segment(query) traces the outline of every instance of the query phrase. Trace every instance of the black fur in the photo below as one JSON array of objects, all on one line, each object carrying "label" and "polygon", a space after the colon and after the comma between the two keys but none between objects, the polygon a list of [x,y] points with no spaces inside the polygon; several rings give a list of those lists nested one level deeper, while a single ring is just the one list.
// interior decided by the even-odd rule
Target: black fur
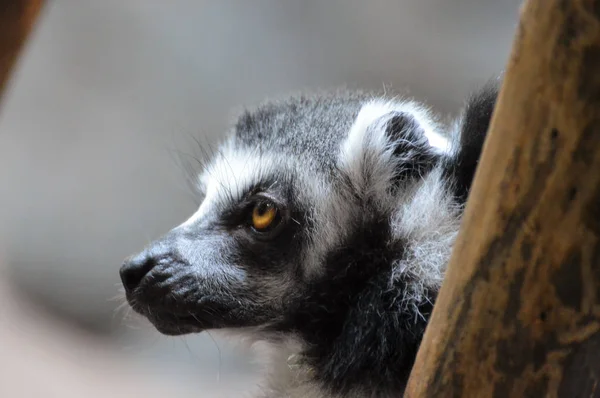
[{"label": "black fur", "polygon": [[309,286],[302,296],[291,301],[290,309],[283,323],[277,325],[277,330],[295,332],[305,340],[309,347],[304,354],[304,360],[314,371],[316,379],[332,393],[347,393],[351,391],[361,391],[372,393],[383,393],[403,391],[434,300],[433,294],[421,307],[424,318],[415,318],[414,314],[403,311],[402,292],[410,281],[400,280],[392,283],[392,261],[401,257],[403,248],[399,245],[391,246],[389,242],[390,226],[386,218],[382,217],[356,229],[355,233],[327,258],[325,275],[317,282]]},{"label": "black fur", "polygon": [[455,182],[455,193],[463,201],[467,199],[476,170],[496,103],[501,83],[500,79],[491,81],[480,90],[473,94],[467,101],[459,127],[460,133],[460,143],[458,152],[451,161],[448,168],[448,173]]},{"label": "black fur", "polygon": [[419,178],[424,175],[429,171],[438,163],[441,158],[431,150],[430,146],[423,129],[412,115],[405,113],[399,113],[392,117],[387,124],[386,132],[391,141],[394,145],[394,155],[400,159],[399,167],[397,171],[394,183],[398,184],[403,181],[410,179]]}]

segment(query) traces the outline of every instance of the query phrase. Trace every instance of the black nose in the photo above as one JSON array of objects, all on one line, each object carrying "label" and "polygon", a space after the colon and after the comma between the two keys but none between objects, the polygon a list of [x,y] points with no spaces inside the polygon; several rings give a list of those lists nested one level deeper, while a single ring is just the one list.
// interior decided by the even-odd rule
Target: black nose
[{"label": "black nose", "polygon": [[120,275],[123,285],[128,293],[132,292],[140,283],[145,275],[156,265],[156,257],[152,255],[149,251],[143,251],[143,252],[125,261],[120,270]]}]

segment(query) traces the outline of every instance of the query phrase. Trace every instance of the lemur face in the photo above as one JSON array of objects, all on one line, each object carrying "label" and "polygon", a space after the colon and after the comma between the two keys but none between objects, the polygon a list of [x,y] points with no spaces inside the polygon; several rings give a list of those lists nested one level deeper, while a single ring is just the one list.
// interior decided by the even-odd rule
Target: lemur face
[{"label": "lemur face", "polygon": [[166,334],[181,334],[217,328],[255,326],[267,323],[282,315],[285,299],[300,273],[300,254],[307,240],[306,229],[308,204],[299,202],[293,173],[285,170],[290,166],[271,158],[248,156],[240,152],[228,152],[224,151],[204,174],[200,182],[205,197],[198,211],[188,220],[151,245],[123,266],[121,272],[128,299],[135,310],[148,317],[160,331]]},{"label": "lemur face", "polygon": [[130,306],[146,317],[164,334],[183,334],[218,328],[251,327],[276,333],[286,332],[299,333],[316,319],[341,320],[359,304],[360,296],[375,278],[389,278],[390,288],[400,279],[404,283],[394,294],[415,317],[419,316],[419,309],[438,288],[458,225],[459,206],[449,189],[447,165],[451,164],[453,147],[422,108],[411,102],[388,102],[357,94],[311,97],[295,97],[283,102],[266,104],[240,117],[230,137],[198,180],[205,197],[196,214],[121,266],[121,276]]}]

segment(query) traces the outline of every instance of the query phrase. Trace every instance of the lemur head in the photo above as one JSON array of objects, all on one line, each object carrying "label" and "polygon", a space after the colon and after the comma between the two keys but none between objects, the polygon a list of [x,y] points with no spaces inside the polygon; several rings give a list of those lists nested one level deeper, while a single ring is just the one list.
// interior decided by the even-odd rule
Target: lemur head
[{"label": "lemur head", "polygon": [[161,333],[173,335],[200,332],[207,329],[238,328],[273,341],[290,335],[304,344],[303,358],[332,390],[344,391],[358,383],[375,385],[390,382],[393,389],[409,371],[429,313],[442,280],[488,121],[496,94],[478,97],[484,106],[468,107],[457,131],[466,130],[483,111],[484,126],[476,127],[474,134],[453,134],[436,123],[425,108],[411,101],[389,100],[359,93],[344,93],[332,95],[296,96],[280,102],[270,102],[240,116],[230,135],[198,180],[204,199],[195,214],[122,265],[121,276],[130,306],[150,320]]}]

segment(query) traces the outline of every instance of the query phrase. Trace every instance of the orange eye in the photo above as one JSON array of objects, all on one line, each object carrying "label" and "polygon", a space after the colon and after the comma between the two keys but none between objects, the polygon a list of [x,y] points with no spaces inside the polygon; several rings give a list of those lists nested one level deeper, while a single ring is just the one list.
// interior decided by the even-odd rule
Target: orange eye
[{"label": "orange eye", "polygon": [[262,231],[270,227],[273,222],[276,218],[277,214],[277,210],[275,206],[271,203],[267,202],[263,202],[256,205],[253,210],[252,215],[252,223],[254,228],[259,231]]}]

